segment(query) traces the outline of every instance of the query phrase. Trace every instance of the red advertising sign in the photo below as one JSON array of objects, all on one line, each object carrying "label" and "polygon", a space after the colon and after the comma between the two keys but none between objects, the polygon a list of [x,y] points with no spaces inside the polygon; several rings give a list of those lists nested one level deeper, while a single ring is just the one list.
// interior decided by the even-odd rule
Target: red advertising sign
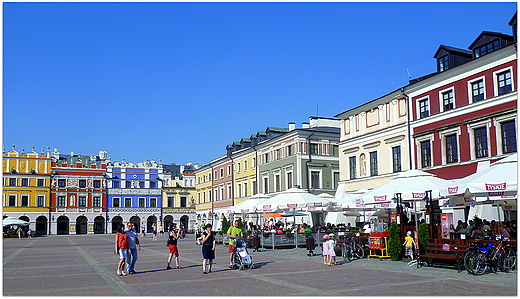
[{"label": "red advertising sign", "polygon": [[445,214],[441,214],[441,220],[447,220],[447,215]]},{"label": "red advertising sign", "polygon": [[412,198],[415,199],[423,199],[426,195],[426,193],[422,192],[424,193],[413,193],[412,191]]},{"label": "red advertising sign", "polygon": [[487,191],[503,191],[507,189],[506,183],[494,184],[487,184],[486,182],[485,186]]},{"label": "red advertising sign", "polygon": [[317,207],[322,207],[322,202],[314,202],[314,206]]},{"label": "red advertising sign", "polygon": [[382,201],[386,201],[387,196],[385,195],[381,196],[374,196],[374,201],[378,202]]},{"label": "red advertising sign", "polygon": [[391,215],[391,221],[396,221],[396,215]]}]

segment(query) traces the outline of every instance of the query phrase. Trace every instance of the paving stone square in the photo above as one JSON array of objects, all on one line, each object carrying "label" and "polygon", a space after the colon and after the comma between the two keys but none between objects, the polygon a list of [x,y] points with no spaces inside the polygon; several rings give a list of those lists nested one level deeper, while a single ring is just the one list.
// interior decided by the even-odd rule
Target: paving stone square
[{"label": "paving stone square", "polygon": [[324,265],[322,255],[309,257],[305,249],[262,249],[258,252],[248,249],[256,268],[247,270],[230,269],[228,247],[221,244],[217,245],[216,256],[212,274],[202,274],[202,257],[200,245],[196,244],[192,234],[179,241],[180,261],[182,269],[165,270],[169,252],[164,238],[154,241],[149,237],[141,239],[142,246],[136,266],[136,275],[116,276],[118,258],[113,252],[114,235],[53,235],[24,239],[3,239],[3,296],[229,296],[423,296],[517,296],[517,273],[490,273],[480,276],[469,275],[466,271],[458,273],[454,267],[409,267],[406,262],[374,259],[363,259],[345,263],[331,267]]}]

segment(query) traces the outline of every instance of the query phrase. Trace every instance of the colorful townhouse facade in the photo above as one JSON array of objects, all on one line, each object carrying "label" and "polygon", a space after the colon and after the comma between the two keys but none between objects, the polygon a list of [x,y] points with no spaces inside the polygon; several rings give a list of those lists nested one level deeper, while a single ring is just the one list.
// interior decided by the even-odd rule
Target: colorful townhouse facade
[{"label": "colorful townhouse facade", "polygon": [[[462,178],[488,167],[493,162],[517,152],[517,81],[516,14],[510,22],[513,28],[513,36],[495,32],[484,31],[468,46],[467,50],[441,45],[434,56],[437,63],[437,72],[415,80],[411,85],[405,88],[405,92],[410,99],[410,104],[412,134],[413,161],[416,168],[427,171],[445,179],[453,179]],[[478,216],[490,219],[501,218],[502,209],[496,207],[499,202],[478,206],[471,206],[473,198],[455,207],[441,207],[446,231],[450,223],[471,218],[478,207]],[[509,220],[516,219],[516,204],[508,208],[515,210],[505,211]]]},{"label": "colorful townhouse facade", "polygon": [[164,184],[162,190],[162,196],[163,200],[162,211],[164,229],[166,230],[170,223],[177,223],[184,228],[194,230],[196,221],[195,206],[195,199],[196,195],[195,182],[196,179],[194,171],[201,166],[188,163],[185,165],[179,165],[173,164],[163,165],[164,172],[161,178]]},{"label": "colorful townhouse facade", "polygon": [[50,231],[51,212],[50,208],[51,196],[50,190],[52,170],[50,152],[48,148],[45,154],[43,147],[40,154],[36,153],[33,146],[31,151],[26,153],[23,147],[21,152],[16,151],[14,145],[11,150],[7,153],[4,147],[3,154],[3,215],[5,216],[18,218],[30,222],[30,228],[38,234],[46,234]]},{"label": "colorful townhouse facade", "polygon": [[107,225],[106,210],[106,179],[105,174],[109,160],[106,156],[106,152],[101,151],[99,156],[94,155],[88,156],[73,153],[67,154],[62,154],[55,148],[52,153],[52,169],[50,190],[51,196],[50,207],[51,225],[50,234],[72,234],[105,233]]},{"label": "colorful townhouse facade", "polygon": [[163,200],[162,194],[163,182],[161,178],[163,174],[163,166],[152,160],[147,160],[141,163],[132,163],[124,160],[121,162],[115,162],[107,167],[106,171],[107,179],[107,218],[110,224],[108,229],[108,233],[116,232],[118,224],[126,224],[126,222],[130,222],[134,223],[136,228],[140,228],[144,224],[146,228],[146,232],[153,232],[153,224],[161,225],[163,218],[162,212]]}]

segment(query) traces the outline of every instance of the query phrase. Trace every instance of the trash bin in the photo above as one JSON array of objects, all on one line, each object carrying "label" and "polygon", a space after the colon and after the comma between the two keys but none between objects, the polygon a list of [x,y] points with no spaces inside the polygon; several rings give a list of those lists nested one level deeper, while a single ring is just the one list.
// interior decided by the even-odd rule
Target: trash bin
[{"label": "trash bin", "polygon": [[316,246],[314,241],[315,241],[313,236],[311,234],[307,234],[306,237],[306,249],[309,250],[308,256],[314,256],[314,252],[313,252]]},{"label": "trash bin", "polygon": [[260,247],[261,247],[260,237],[258,236],[253,236],[253,245],[254,249],[253,252],[256,251],[258,252]]}]

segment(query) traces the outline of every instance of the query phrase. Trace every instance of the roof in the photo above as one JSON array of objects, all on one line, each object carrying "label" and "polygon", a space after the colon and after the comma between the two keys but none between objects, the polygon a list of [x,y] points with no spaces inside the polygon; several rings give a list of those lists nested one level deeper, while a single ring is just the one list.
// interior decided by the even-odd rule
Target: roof
[{"label": "roof", "polygon": [[479,42],[482,37],[487,36],[492,36],[501,38],[507,40],[513,40],[513,37],[509,35],[497,32],[483,31],[472,43],[468,48],[471,49],[473,49],[474,45]]},{"label": "roof", "polygon": [[464,56],[468,56],[472,57],[472,52],[467,50],[462,49],[448,46],[444,45],[440,45],[440,46],[433,57],[436,58],[440,50],[444,49],[445,50],[452,53],[456,53],[460,54]]}]

